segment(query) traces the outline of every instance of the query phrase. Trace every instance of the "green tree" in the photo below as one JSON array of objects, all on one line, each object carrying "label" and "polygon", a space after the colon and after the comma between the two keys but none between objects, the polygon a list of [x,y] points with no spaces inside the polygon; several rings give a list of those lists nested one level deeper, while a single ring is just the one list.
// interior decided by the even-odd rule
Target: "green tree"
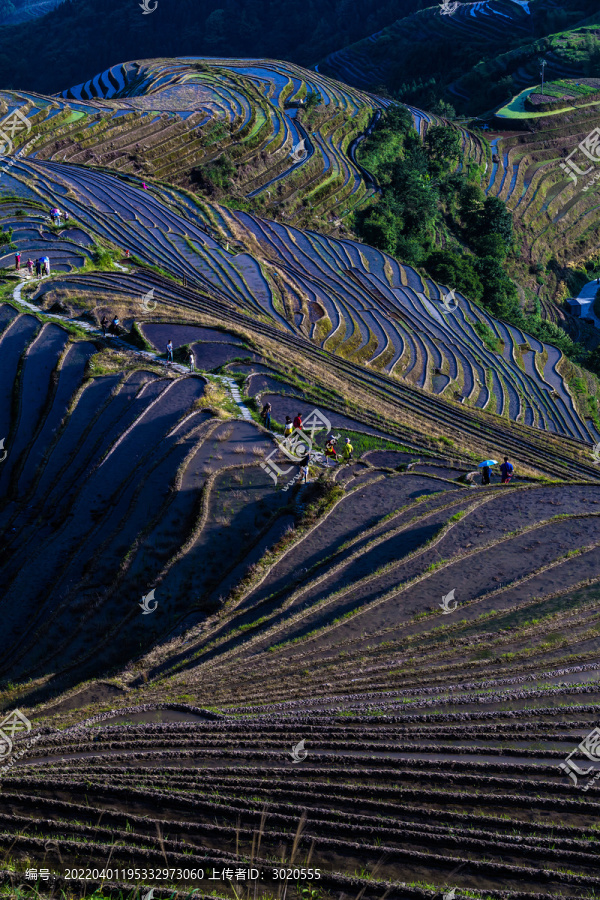
[{"label": "green tree", "polygon": [[460,192],[459,199],[459,208],[461,217],[465,220],[477,213],[482,209],[485,198],[485,194],[481,187],[477,184],[472,182],[465,182]]},{"label": "green tree", "polygon": [[513,230],[512,214],[507,210],[504,202],[498,198],[494,197],[487,197],[484,203],[480,221],[485,230],[484,234],[497,234],[504,240],[507,245],[511,243]]},{"label": "green tree", "polygon": [[228,18],[225,9],[215,9],[207,18],[205,24],[205,41],[207,46],[213,51],[225,52],[227,46]]},{"label": "green tree", "polygon": [[483,292],[483,285],[470,257],[461,254],[455,251],[444,250],[431,252],[424,261],[425,268],[435,279],[453,289],[457,290],[475,300],[481,299]]},{"label": "green tree", "polygon": [[425,140],[425,145],[431,162],[435,163],[435,169],[442,171],[447,169],[460,158],[462,147],[462,142],[459,132],[447,126],[435,126],[428,130]]},{"label": "green tree", "polygon": [[401,232],[403,225],[402,221],[386,204],[382,203],[370,211],[363,222],[361,229],[362,235],[367,242],[391,254],[396,253],[397,237]]},{"label": "green tree", "polygon": [[474,248],[478,256],[483,257],[489,256],[502,261],[507,257],[507,247],[505,241],[499,234],[493,233],[489,233],[474,238],[472,242]]}]

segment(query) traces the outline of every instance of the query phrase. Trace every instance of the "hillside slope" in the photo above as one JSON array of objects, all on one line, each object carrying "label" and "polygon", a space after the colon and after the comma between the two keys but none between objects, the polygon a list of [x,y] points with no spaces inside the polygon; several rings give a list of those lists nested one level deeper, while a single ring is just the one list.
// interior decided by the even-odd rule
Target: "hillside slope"
[{"label": "hillside slope", "polygon": [[355,149],[389,102],[337,83],[296,66],[269,60],[191,59],[130,62],[100,73],[86,82],[63,91],[59,99],[23,92],[1,94],[7,111],[21,106],[30,123],[30,133],[20,135],[22,156],[96,166],[105,166],[122,174],[159,179],[218,198],[228,197],[236,206],[258,209],[326,228],[339,227],[354,208],[374,195],[374,181],[356,162]]},{"label": "hillside slope", "polygon": [[319,62],[319,71],[362,88],[376,89],[383,85],[429,107],[442,97],[467,114],[477,115],[506,99],[511,88],[534,83],[539,77],[539,60],[547,50],[548,76],[585,74],[586,54],[579,59],[572,49],[578,38],[577,28],[588,20],[597,21],[597,10],[594,3],[583,0],[568,0],[564,4],[553,0],[533,0],[524,4],[513,0],[479,0],[479,2],[460,3],[451,14],[444,13],[440,5],[434,5],[404,17],[370,37],[335,52]]},{"label": "hillside slope", "polygon": [[[580,397],[581,371],[554,346],[492,316],[471,298],[343,232],[344,211],[375,204],[379,188],[355,151],[387,100],[273,59],[160,59],[118,64],[51,97],[22,89],[0,93],[3,116],[22,112],[0,176],[0,609],[6,651],[0,660],[0,709],[27,717],[22,730],[0,723],[0,895],[16,900],[132,900],[200,896],[206,900],[467,900],[579,900],[599,894],[597,807],[600,616],[600,438]],[[463,168],[496,195],[518,180],[497,141],[491,161],[484,137],[413,107],[400,110],[426,185],[427,161],[420,134],[450,135],[456,151],[448,176],[460,184]],[[501,481],[496,463],[506,456],[515,464],[512,479]],[[307,158],[289,158],[305,129]],[[524,131],[514,148],[536,153]],[[493,468],[489,485],[480,477],[485,460]],[[50,270],[35,274],[34,258]]]},{"label": "hillside slope", "polygon": [[234,0],[149,0],[144,11],[140,2],[123,3],[119,0],[65,0],[46,16],[9,27],[0,32],[0,82],[1,86],[51,93],[86,79],[90,72],[101,71],[127,59],[193,55],[285,58],[306,67],[341,45],[346,45],[370,34],[417,8],[423,0],[359,0],[351,5],[345,0],[333,0],[326,4],[313,0],[301,6],[293,0],[283,0],[277,4],[262,0],[254,0],[251,5]]},{"label": "hillside slope", "polygon": [[[145,263],[156,265],[235,308],[277,325],[283,331],[305,336],[325,350],[456,402],[456,394],[465,406],[494,412],[508,421],[520,422],[587,442],[592,434],[582,420],[561,374],[561,352],[499,322],[458,294],[458,309],[448,312],[442,301],[449,288],[443,290],[381,252],[353,242],[335,240],[216,206],[203,205],[176,190],[155,188],[151,191],[110,175],[62,163],[20,160],[6,173],[0,185],[0,195],[6,197],[4,228],[12,228],[13,240],[25,255],[43,249],[56,267],[71,269],[85,259],[83,248],[98,240],[124,246]],[[44,214],[31,205],[42,200],[46,204],[59,204],[70,213],[70,225],[57,237],[44,226]],[[501,353],[489,350],[475,330],[476,323],[487,324],[500,341]],[[12,198],[23,197],[19,215]],[[11,253],[4,255],[5,265],[13,258]]]},{"label": "hillside slope", "polygon": [[30,21],[45,15],[57,7],[64,0],[4,0],[0,5],[0,25],[18,25],[25,21]]}]

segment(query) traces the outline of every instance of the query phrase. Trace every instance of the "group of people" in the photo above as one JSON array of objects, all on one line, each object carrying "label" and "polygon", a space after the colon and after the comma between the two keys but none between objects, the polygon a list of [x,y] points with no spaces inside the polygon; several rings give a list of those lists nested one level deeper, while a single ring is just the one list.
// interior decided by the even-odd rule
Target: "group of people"
[{"label": "group of people", "polygon": [[52,223],[56,225],[61,225],[61,218],[64,218],[65,225],[69,219],[69,215],[66,211],[62,212],[57,208],[49,208],[49,216]]},{"label": "group of people", "polygon": [[[121,329],[119,317],[116,314],[110,323],[105,314],[101,320],[101,325],[103,336],[106,336],[107,333],[115,336],[119,334]],[[170,338],[166,345],[167,366],[173,363],[173,344]],[[195,372],[195,356],[191,347],[187,358],[190,372]]]},{"label": "group of people", "polygon": [[351,461],[353,453],[353,447],[349,437],[346,438],[343,448],[339,454],[336,447],[337,437],[333,436],[327,440],[325,451],[325,456],[326,460],[331,460],[333,465],[334,465],[341,461],[347,463]]},{"label": "group of people", "polygon": [[[505,456],[503,462],[500,466],[501,484],[509,484],[514,473],[514,466],[510,462],[508,456]],[[491,482],[492,467],[488,465],[482,466],[482,485],[489,485]]]},{"label": "group of people", "polygon": [[[48,256],[44,256],[34,260],[29,257],[25,264],[31,277],[35,268],[36,277],[41,277],[42,274],[50,276],[50,260]],[[53,224],[60,225],[62,217],[65,223],[69,220],[69,216],[67,212],[62,212],[56,208],[49,208],[49,217]],[[15,255],[15,270],[20,272],[22,255],[19,250]]]},{"label": "group of people", "polygon": [[[45,256],[34,260],[28,258],[26,262],[26,266],[30,275],[33,275],[34,266],[36,275],[36,276],[40,277],[42,272],[46,275],[50,275],[50,262],[49,257]],[[15,267],[16,271],[20,271],[21,267],[21,253],[17,252],[15,255]]]},{"label": "group of people", "polygon": [[[338,438],[332,435],[327,440],[324,452],[325,459],[328,465],[330,460],[333,466],[341,462],[347,463],[352,460],[353,448],[350,438],[346,438],[342,450],[338,452],[337,444]],[[288,414],[284,426],[284,444],[289,443],[294,431],[302,431],[302,414],[298,413],[293,420]],[[271,431],[272,404],[268,402],[262,406],[261,417],[266,428]],[[301,472],[305,483],[307,482],[311,457],[309,450],[301,460]]]},{"label": "group of people", "polygon": [[109,334],[117,336],[120,330],[120,322],[119,317],[115,315],[109,326],[108,318],[104,315],[101,320],[101,325],[103,336],[106,336],[107,330]]},{"label": "group of people", "polygon": [[[172,341],[173,340],[169,339],[166,346],[167,365],[173,364],[173,346]],[[189,371],[194,373],[195,369],[195,357],[191,346],[187,357],[187,361],[189,366]]]}]

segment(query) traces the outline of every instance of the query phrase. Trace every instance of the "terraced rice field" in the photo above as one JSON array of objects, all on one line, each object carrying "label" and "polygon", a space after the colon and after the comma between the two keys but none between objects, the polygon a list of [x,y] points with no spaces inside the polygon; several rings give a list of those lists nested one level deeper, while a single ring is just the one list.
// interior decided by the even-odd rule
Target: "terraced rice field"
[{"label": "terraced rice field", "polygon": [[[390,101],[290,64],[267,60],[196,58],[125,63],[98,74],[87,82],[63,91],[60,97],[44,97],[24,92],[0,92],[11,114],[17,108],[30,120],[32,130],[22,137],[19,155],[33,159],[61,161],[88,166],[106,166],[139,184],[140,178],[157,179],[192,190],[204,180],[205,168],[228,159],[230,191],[240,200],[244,199],[280,218],[318,225],[328,231],[340,229],[349,214],[375,196],[378,185],[357,159],[357,150]],[[461,133],[464,158],[483,162],[486,151],[482,140],[459,125],[449,125]],[[430,124],[449,124],[444,119],[410,107],[416,126],[423,135]]]},{"label": "terraced rice field", "polygon": [[[107,166],[121,174],[156,179],[192,189],[207,166],[225,154],[235,175],[232,185],[235,195],[253,200],[292,217],[309,211],[327,221],[332,209],[341,216],[373,195],[374,185],[355,160],[354,147],[388,101],[340,84],[294,65],[265,60],[204,59],[200,58],[131,62],[103,71],[85,83],[66,89],[58,99],[17,92],[2,94],[10,110],[21,105],[33,125],[21,155],[88,166]],[[311,97],[318,101],[317,110],[310,112]]]},{"label": "terraced rice field", "polygon": [[[127,143],[107,137],[101,157],[78,156],[64,120],[43,146],[22,144],[0,179],[0,224],[14,244],[2,246],[0,297],[0,605],[5,653],[0,663],[0,704],[28,716],[32,730],[15,736],[8,763],[0,766],[0,897],[88,898],[219,897],[225,900],[406,900],[550,900],[600,897],[597,857],[597,786],[589,774],[570,779],[564,761],[573,750],[583,769],[590,763],[576,747],[598,726],[600,472],[591,449],[598,437],[571,395],[565,361],[557,349],[492,318],[463,295],[448,304],[448,289],[367,245],[198,198],[180,181],[125,172]],[[296,136],[288,105],[319,89],[334,118],[347,103],[351,122],[377,114],[378,99],[271,61],[183,60],[125,64],[65,92],[51,112],[53,119],[79,112],[98,149],[103,128],[168,112],[202,132],[201,117],[226,110],[260,157],[264,139],[291,143]],[[284,418],[316,412],[328,428],[315,435],[307,482],[281,439]],[[349,136],[321,130],[311,137],[312,158],[353,160]],[[516,465],[511,485],[472,478],[480,460],[506,453]],[[322,452],[328,430],[355,446],[351,461],[327,466]],[[49,256],[51,277],[35,278],[13,269],[15,248],[27,257]],[[492,328],[499,349],[491,352],[478,336],[477,323]],[[121,320],[121,337],[102,335],[102,316]],[[70,215],[66,226],[49,225],[48,208],[56,206]],[[416,127],[424,131],[434,119],[414,109]],[[258,413],[267,400],[273,409],[269,430]],[[465,131],[465,154],[481,151]],[[32,867],[49,876],[32,884]],[[167,365],[168,340],[176,361]]]},{"label": "terraced rice field", "polygon": [[[423,45],[424,52],[439,39],[466,42],[480,46],[499,45],[508,37],[520,32],[526,38],[529,30],[529,11],[526,4],[515,0],[478,0],[478,2],[459,3],[450,14],[442,11],[442,4],[433,4],[418,12],[402,18],[368,38],[353,45],[331,54],[319,64],[319,70],[325,74],[361,88],[371,88],[389,81],[394,63],[394,57],[388,53],[389,45],[399,38]],[[551,9],[555,4],[551,2],[546,4]],[[454,4],[446,4],[446,8],[452,8]],[[456,88],[459,97],[461,88]]]},{"label": "terraced rice field", "polygon": [[[501,198],[513,214],[515,223],[523,239],[524,261],[530,266],[529,273],[538,267],[544,268],[553,256],[563,265],[586,259],[595,248],[598,219],[596,165],[581,149],[597,127],[599,116],[597,104],[577,110],[538,117],[534,119],[535,130],[529,134],[513,131],[498,134],[491,143],[497,160],[482,184],[487,194]],[[581,329],[581,325],[551,301],[556,299],[556,281],[552,273],[548,271],[546,288],[542,288],[543,313],[549,318],[563,321],[576,338],[586,343],[589,338]],[[501,119],[503,128],[510,127],[510,119]]]},{"label": "terraced rice field", "polygon": [[[581,416],[561,373],[563,362],[559,351],[494,319],[467,299],[457,295],[458,308],[450,313],[442,303],[450,288],[423,281],[414,270],[365,245],[307,232],[251,214],[197,202],[183,191],[161,187],[145,190],[109,174],[61,163],[19,159],[6,174],[0,187],[7,201],[2,207],[2,225],[13,230],[13,241],[25,253],[45,251],[54,269],[72,271],[92,255],[98,241],[127,248],[140,261],[158,266],[193,285],[220,303],[274,325],[285,335],[294,335],[389,378],[400,385],[420,389],[475,410],[487,410],[504,419],[585,442],[596,436]],[[69,225],[57,235],[48,225],[41,203],[56,203],[69,212]],[[489,325],[499,341],[500,351],[489,351],[475,333],[476,323]],[[64,283],[64,289],[76,290],[83,275],[72,274]],[[118,279],[121,294],[135,295],[136,285]],[[12,259],[12,251],[4,256],[5,265]]]},{"label": "terraced rice field", "polygon": [[[150,882],[134,869],[181,868],[178,889],[195,885],[208,894],[224,867],[257,867],[263,896],[279,896],[281,887],[271,872],[292,869],[288,889],[294,896],[306,888],[300,869],[321,874],[309,887],[323,897],[363,891],[365,895],[432,898],[453,887],[466,897],[551,898],[593,896],[597,890],[595,786],[576,789],[558,766],[595,725],[598,700],[597,488],[593,484],[466,488],[438,474],[377,469],[377,462],[335,472],[343,487],[325,519],[297,532],[285,552],[276,553],[267,568],[254,565],[242,591],[234,591],[223,609],[137,660],[118,682],[99,682],[41,708],[35,746],[4,776],[0,810],[6,828],[0,839],[17,860],[43,861],[58,873],[85,867],[118,870],[108,880],[123,887]],[[55,878],[55,887],[85,890],[102,881]],[[438,607],[452,585],[456,593],[447,616]],[[100,700],[111,712],[92,713]],[[203,880],[189,873],[202,868]]]},{"label": "terraced rice field", "polygon": [[[525,47],[532,34],[532,18],[529,0],[474,0],[476,2],[433,4],[413,14],[403,16],[391,25],[360,41],[330,54],[319,62],[318,69],[324,74],[363,89],[374,89],[383,84],[397,84],[399,67],[403,62],[398,53],[398,41],[408,51],[416,46],[425,54],[447,52],[446,48],[462,44],[470,49],[480,49],[482,61],[487,55],[496,60],[491,72],[492,79],[496,80],[509,75],[515,87],[522,90],[539,80],[539,59],[536,51],[523,53],[513,39],[520,37]],[[544,54],[549,78],[579,77],[584,73],[582,64],[574,61],[569,38],[574,34],[579,37],[578,31],[567,32],[567,39],[559,30],[547,43]],[[449,96],[461,110],[471,99],[474,74],[487,78],[491,74],[487,69],[484,76],[477,67],[470,69],[471,64],[448,85]],[[550,20],[562,8],[558,0],[533,0],[540,15],[546,14]],[[413,74],[408,68],[402,68],[404,81],[409,82]],[[471,114],[479,111],[470,109]]]}]

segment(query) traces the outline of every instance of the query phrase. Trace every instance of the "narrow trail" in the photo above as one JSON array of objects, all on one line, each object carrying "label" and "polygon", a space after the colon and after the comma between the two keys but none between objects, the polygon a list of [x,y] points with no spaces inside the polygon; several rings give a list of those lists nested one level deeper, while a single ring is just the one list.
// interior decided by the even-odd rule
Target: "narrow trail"
[{"label": "narrow trail", "polygon": [[[40,314],[57,321],[77,326],[92,335],[103,336],[99,328],[85,321],[58,314],[50,313],[41,310],[34,304],[21,298],[21,293],[25,282],[20,282],[13,291],[13,301],[19,304],[29,311]],[[239,410],[239,417],[249,421],[253,421],[252,414],[242,400],[241,394],[234,379],[226,376],[216,375],[198,370],[193,374],[208,375],[219,380],[226,388]],[[147,360],[167,367],[167,363],[155,352],[138,349],[117,336],[111,336],[112,346],[119,346]],[[188,367],[177,363],[173,363],[167,368],[182,375],[191,374]],[[114,262],[115,267],[124,272],[130,272],[127,268]]]}]

